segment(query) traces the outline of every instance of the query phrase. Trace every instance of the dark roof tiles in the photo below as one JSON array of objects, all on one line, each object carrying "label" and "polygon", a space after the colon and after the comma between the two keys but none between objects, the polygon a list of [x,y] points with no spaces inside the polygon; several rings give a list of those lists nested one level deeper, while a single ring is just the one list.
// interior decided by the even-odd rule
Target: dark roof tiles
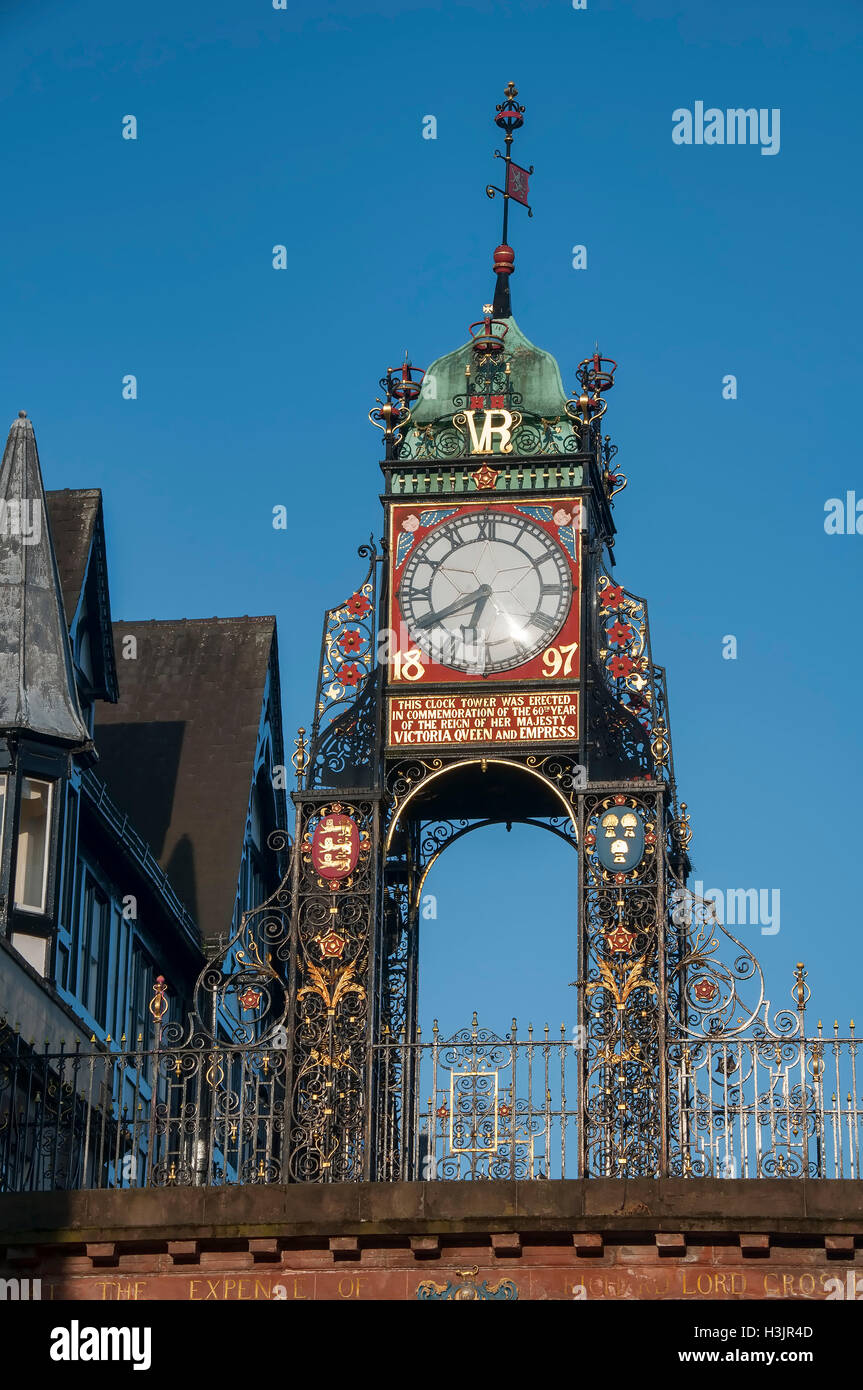
[{"label": "dark roof tiles", "polygon": [[101,505],[101,491],[97,489],[65,489],[46,492],[46,501],[62,590],[67,623],[72,624],[86,575],[87,565]]},{"label": "dark roof tiles", "polygon": [[99,771],[116,803],[129,814],[207,938],[222,935],[230,930],[269,664],[276,630],[273,616],[113,623],[120,692],[118,704],[96,707],[96,744],[100,757]]}]

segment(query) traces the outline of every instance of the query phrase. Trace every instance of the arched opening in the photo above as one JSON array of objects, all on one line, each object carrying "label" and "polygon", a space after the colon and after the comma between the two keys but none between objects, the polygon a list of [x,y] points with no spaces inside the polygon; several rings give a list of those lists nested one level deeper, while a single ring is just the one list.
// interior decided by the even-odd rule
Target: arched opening
[{"label": "arched opening", "polygon": [[508,1036],[515,1017],[519,1036],[527,1036],[529,1024],[538,1038],[548,1024],[551,1036],[559,1040],[562,1023],[569,1029],[575,1021],[576,995],[569,983],[577,976],[577,857],[563,832],[538,823],[514,823],[485,824],[450,841],[434,860],[421,885],[418,931],[418,1018],[424,1039],[430,1037],[434,1019],[443,1038],[470,1024],[475,1012],[480,1027]]},{"label": "arched opening", "polygon": [[[458,948],[470,939],[478,952],[473,973],[478,981],[497,979],[497,989],[486,988],[475,1002],[459,997],[467,1017],[452,1021],[455,1029],[470,1022],[474,1009],[495,1006],[496,1027],[508,1032],[518,1003],[499,977],[500,967],[517,956],[523,943],[527,974],[536,979],[542,972],[541,955],[556,932],[568,941],[544,972],[556,984],[541,1009],[538,988],[525,995],[522,1004],[532,1013],[538,1007],[543,1024],[559,1013],[555,1028],[567,1022],[564,989],[577,972],[575,943],[577,910],[575,801],[577,765],[569,758],[533,756],[520,760],[482,755],[449,763],[439,759],[405,761],[391,769],[390,786],[396,806],[387,830],[384,887],[384,948],[381,1031],[412,1036],[417,1023],[429,1028],[434,1017],[452,1019],[452,992],[440,990],[441,1010],[435,1014],[435,992],[426,988],[420,997],[419,949],[425,960],[444,960],[465,980],[470,977]],[[439,945],[446,937],[446,924],[457,933],[447,947]],[[540,920],[545,922],[545,948],[535,930]],[[546,839],[558,849],[558,855],[549,860]],[[522,836],[531,836],[529,850]]]},{"label": "arched opening", "polygon": [[396,809],[388,829],[384,892],[384,964],[376,1064],[378,1103],[377,1160],[385,1174],[418,1177],[566,1176],[579,1163],[575,1113],[580,1062],[575,1042],[578,999],[570,984],[578,974],[577,926],[578,910],[575,807],[577,766],[572,759],[536,756],[521,761],[479,756],[454,764],[436,760],[405,762],[390,771]]},{"label": "arched opening", "polygon": [[574,796],[577,764],[569,758],[532,757],[523,762],[489,756],[478,756],[456,763],[447,763],[437,760],[396,765],[388,778],[397,790],[398,804],[387,834],[387,849],[398,852],[400,839],[404,839],[406,822],[490,818],[514,821],[523,818],[563,818],[570,824],[574,815]]}]

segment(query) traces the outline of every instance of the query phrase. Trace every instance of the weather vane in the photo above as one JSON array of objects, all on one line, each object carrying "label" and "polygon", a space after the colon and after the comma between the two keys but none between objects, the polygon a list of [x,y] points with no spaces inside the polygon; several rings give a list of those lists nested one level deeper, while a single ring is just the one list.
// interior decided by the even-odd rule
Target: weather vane
[{"label": "weather vane", "polygon": [[504,159],[506,164],[504,188],[488,185],[486,191],[489,198],[494,198],[496,192],[504,198],[502,244],[507,244],[508,224],[508,202],[511,197],[526,207],[531,218],[532,210],[528,202],[528,181],[535,168],[531,165],[527,170],[512,161],[511,152],[514,131],[522,126],[525,107],[515,102],[518,92],[513,82],[509,82],[505,90],[506,101],[496,106],[495,123],[505,131],[505,155],[495,149],[494,157]]},{"label": "weather vane", "polygon": [[509,317],[511,313],[509,289],[509,278],[514,268],[514,255],[508,244],[508,208],[511,197],[527,208],[528,216],[532,218],[532,210],[528,202],[529,177],[534,173],[534,167],[525,168],[515,163],[510,156],[514,130],[522,127],[525,108],[515,100],[519,93],[511,80],[505,88],[505,101],[496,107],[495,124],[505,132],[505,154],[495,149],[493,157],[505,159],[504,188],[489,184],[486,188],[487,197],[492,198],[499,192],[503,199],[503,220],[501,245],[496,249],[494,267],[498,277],[494,306],[495,313],[503,317]]}]

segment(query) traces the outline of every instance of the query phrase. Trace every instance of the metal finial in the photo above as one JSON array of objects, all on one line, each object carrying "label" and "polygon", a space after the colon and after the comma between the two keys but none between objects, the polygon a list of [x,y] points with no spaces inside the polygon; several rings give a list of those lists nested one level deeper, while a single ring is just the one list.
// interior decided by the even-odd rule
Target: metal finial
[{"label": "metal finial", "polygon": [[151,1016],[158,1024],[168,1010],[169,1004],[166,996],[167,986],[165,979],[162,975],[157,975],[153,985],[153,994],[148,1006]]},{"label": "metal finial", "polygon": [[683,852],[687,852],[693,833],[686,803],[682,801],[680,816],[674,820],[672,828],[675,839]]},{"label": "metal finial", "polygon": [[805,982],[808,973],[805,968],[803,962],[798,962],[794,974],[795,984],[792,990],[792,998],[796,1000],[798,1012],[804,1013],[808,1001],[811,996],[811,990]]},{"label": "metal finial", "polygon": [[291,760],[297,776],[298,789],[303,790],[304,775],[309,763],[309,750],[305,740],[305,729],[301,726],[298,730],[298,736],[295,740],[295,750]]},{"label": "metal finial", "polygon": [[514,268],[514,256],[508,245],[508,211],[510,198],[527,207],[528,216],[532,218],[532,210],[528,201],[529,178],[534,173],[534,167],[525,168],[514,163],[510,157],[514,131],[522,126],[525,107],[516,102],[518,91],[513,82],[509,82],[504,93],[506,100],[496,106],[495,123],[504,133],[505,153],[494,150],[494,157],[505,160],[504,188],[489,184],[486,188],[487,197],[493,199],[498,192],[503,198],[503,211],[501,243],[495,251],[494,269],[497,277],[493,311],[500,318],[511,317],[509,278]]}]

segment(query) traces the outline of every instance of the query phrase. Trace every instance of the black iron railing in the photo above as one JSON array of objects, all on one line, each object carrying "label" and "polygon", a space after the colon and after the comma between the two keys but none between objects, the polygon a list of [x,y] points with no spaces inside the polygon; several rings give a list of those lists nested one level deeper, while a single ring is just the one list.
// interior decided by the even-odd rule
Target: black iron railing
[{"label": "black iron railing", "polygon": [[[263,1183],[297,1180],[291,1160],[285,1047],[156,1044],[152,1049],[35,1050],[9,1029],[0,1038],[0,1192]],[[580,1066],[581,1040],[575,1031],[498,1035],[479,1028],[475,1016],[471,1026],[443,1039],[435,1027],[429,1040],[386,1036],[370,1050],[373,1124],[369,1153],[356,1171],[377,1180],[547,1179],[629,1175],[619,1170],[621,1119],[613,1076]],[[837,1027],[831,1035],[781,1040],[771,1037],[690,1040],[668,1044],[669,1114],[668,1176],[739,1178],[860,1178],[863,1099],[858,1090],[856,1036],[839,1037]],[[591,1096],[579,1107],[579,1078],[590,1075]],[[604,1120],[619,1138],[603,1148]],[[632,1132],[632,1152],[638,1152],[639,1135]]]}]

